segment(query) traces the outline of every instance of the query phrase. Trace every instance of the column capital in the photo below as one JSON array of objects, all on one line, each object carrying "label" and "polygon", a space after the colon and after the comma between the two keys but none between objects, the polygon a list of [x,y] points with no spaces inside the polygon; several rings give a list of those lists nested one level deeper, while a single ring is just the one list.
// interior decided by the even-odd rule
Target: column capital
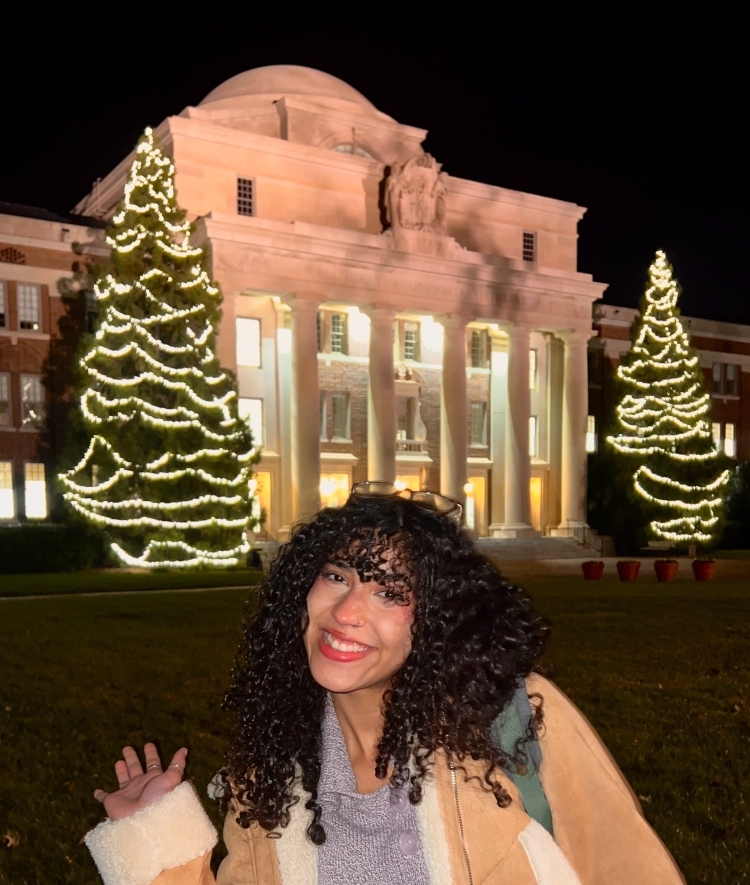
[{"label": "column capital", "polygon": [[442,325],[445,330],[453,329],[456,330],[465,329],[468,324],[473,321],[474,317],[467,314],[452,313],[450,314],[437,314],[433,316],[434,320]]},{"label": "column capital", "polygon": [[569,330],[561,330],[554,333],[557,337],[564,341],[567,346],[574,346],[587,345],[589,340],[598,334],[592,329],[583,331],[585,330],[567,329]]},{"label": "column capital", "polygon": [[514,339],[529,338],[534,328],[530,325],[519,323],[512,323],[505,326],[505,331],[509,339]]},{"label": "column capital", "polygon": [[399,311],[398,307],[385,303],[371,303],[360,307],[360,310],[368,316],[372,322],[392,322]]},{"label": "column capital", "polygon": [[302,296],[295,294],[288,294],[280,297],[280,301],[289,307],[293,313],[315,312],[319,309],[321,302],[320,298]]}]

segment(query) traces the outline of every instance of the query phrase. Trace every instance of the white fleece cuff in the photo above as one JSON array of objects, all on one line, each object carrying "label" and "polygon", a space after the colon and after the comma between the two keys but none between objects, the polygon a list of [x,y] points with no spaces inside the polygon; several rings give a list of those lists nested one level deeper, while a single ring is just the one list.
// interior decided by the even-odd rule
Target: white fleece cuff
[{"label": "white fleece cuff", "polygon": [[201,804],[191,782],[183,782],[177,788],[130,816],[117,821],[106,820],[86,835],[85,840],[105,885],[149,885],[162,871],[185,864],[213,848],[217,841],[217,833]]}]

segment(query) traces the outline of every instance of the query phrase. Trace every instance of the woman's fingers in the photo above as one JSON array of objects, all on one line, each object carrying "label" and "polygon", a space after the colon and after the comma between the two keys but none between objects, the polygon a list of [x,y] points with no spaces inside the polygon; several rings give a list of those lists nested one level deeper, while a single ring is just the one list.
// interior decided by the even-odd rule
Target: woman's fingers
[{"label": "woman's fingers", "polygon": [[144,751],[146,766],[146,772],[151,771],[156,771],[161,772],[162,768],[160,757],[156,747],[153,743],[146,743],[144,746]]},{"label": "woman's fingers", "polygon": [[98,789],[94,791],[94,798],[101,803],[104,803],[110,794],[102,790]]},{"label": "woman's fingers", "polygon": [[180,779],[183,777],[185,770],[188,752],[187,748],[180,748],[174,755],[168,767],[169,770],[178,772]]},{"label": "woman's fingers", "polygon": [[119,788],[122,788],[128,784],[131,780],[126,763],[122,760],[118,760],[115,764],[115,772],[117,779]]},{"label": "woman's fingers", "polygon": [[126,765],[129,778],[132,779],[143,774],[144,772],[137,754],[133,748],[127,745],[122,752],[123,758]]}]

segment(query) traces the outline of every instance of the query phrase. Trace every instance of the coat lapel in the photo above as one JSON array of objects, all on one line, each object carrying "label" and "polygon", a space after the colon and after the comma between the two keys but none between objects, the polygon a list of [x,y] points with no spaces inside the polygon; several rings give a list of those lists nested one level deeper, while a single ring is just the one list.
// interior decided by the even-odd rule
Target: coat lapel
[{"label": "coat lapel", "polygon": [[286,828],[280,828],[281,837],[274,840],[280,875],[283,885],[318,885],[317,848],[310,840],[307,834],[307,828],[310,822],[310,812],[304,807],[310,796],[298,783],[295,792],[300,800],[290,808],[290,822]]}]

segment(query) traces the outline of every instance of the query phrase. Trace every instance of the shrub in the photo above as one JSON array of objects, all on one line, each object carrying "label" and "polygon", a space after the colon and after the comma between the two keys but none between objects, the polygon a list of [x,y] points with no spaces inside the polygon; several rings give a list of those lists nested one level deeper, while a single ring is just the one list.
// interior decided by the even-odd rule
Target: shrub
[{"label": "shrub", "polygon": [[23,524],[0,527],[0,573],[8,574],[76,571],[88,568],[105,566],[109,547],[103,534],[83,525],[72,523],[63,524],[47,523],[23,523]]}]

